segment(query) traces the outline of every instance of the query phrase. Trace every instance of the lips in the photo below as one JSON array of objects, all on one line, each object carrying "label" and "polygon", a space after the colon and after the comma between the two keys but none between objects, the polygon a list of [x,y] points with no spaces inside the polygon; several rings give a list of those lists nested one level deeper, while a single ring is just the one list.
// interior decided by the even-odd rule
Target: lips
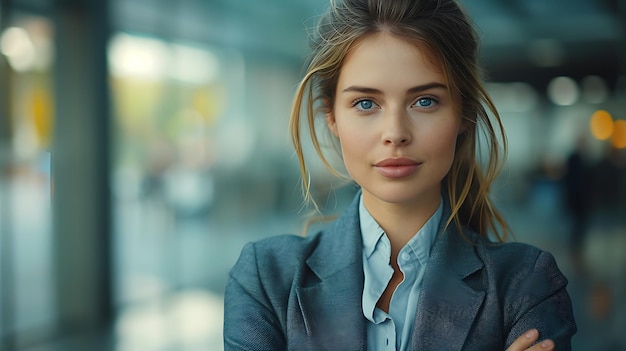
[{"label": "lips", "polygon": [[392,167],[407,166],[416,165],[419,163],[417,162],[407,158],[389,158],[384,160],[383,160],[375,164],[376,167]]},{"label": "lips", "polygon": [[407,177],[415,173],[421,164],[419,162],[406,158],[389,158],[379,162],[374,165],[374,167],[379,173],[385,177],[390,178],[402,178]]}]

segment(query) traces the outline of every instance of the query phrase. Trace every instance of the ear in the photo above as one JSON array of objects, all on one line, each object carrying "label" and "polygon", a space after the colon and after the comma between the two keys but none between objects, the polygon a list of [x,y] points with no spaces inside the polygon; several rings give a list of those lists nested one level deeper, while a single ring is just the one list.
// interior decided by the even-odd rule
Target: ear
[{"label": "ear", "polygon": [[458,131],[458,135],[460,135],[464,133],[468,130],[469,127],[471,122],[466,119],[462,117],[461,118],[461,122]]},{"label": "ear", "polygon": [[456,134],[460,135],[464,133],[467,129],[467,122],[463,121],[460,126],[458,130],[458,133]]},{"label": "ear", "polygon": [[336,120],[334,115],[332,111],[328,111],[330,112],[326,112],[325,116],[326,118],[326,122],[329,129],[334,136],[338,137],[338,134]]}]

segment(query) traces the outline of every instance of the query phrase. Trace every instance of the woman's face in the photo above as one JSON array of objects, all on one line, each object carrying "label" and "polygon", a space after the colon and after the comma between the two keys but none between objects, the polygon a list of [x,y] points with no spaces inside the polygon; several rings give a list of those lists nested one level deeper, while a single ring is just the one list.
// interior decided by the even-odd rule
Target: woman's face
[{"label": "woman's face", "polygon": [[378,201],[416,206],[439,203],[442,180],[448,172],[454,159],[457,136],[462,130],[461,118],[449,94],[443,74],[429,60],[426,51],[388,34],[382,33],[363,39],[349,52],[340,71],[333,110],[327,115],[327,122],[330,129],[340,142],[343,159],[348,173],[361,186],[366,206]]}]

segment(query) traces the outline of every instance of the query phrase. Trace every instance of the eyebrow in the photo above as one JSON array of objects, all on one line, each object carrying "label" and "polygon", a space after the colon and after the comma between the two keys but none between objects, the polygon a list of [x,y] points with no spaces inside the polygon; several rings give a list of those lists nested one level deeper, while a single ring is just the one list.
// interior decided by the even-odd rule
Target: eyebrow
[{"label": "eyebrow", "polygon": [[[437,82],[433,82],[413,87],[408,89],[406,93],[411,94],[416,93],[432,89],[443,89],[447,90],[447,85]],[[381,90],[373,88],[361,86],[350,86],[341,91],[345,93],[348,92],[356,92],[368,94],[382,94]]]}]

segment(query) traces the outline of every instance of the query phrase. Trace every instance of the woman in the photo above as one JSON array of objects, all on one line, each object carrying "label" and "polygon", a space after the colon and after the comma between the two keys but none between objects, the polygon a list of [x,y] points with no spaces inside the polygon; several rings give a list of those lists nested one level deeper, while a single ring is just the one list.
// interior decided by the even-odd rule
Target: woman
[{"label": "woman", "polygon": [[[502,151],[497,138],[505,139],[499,115],[480,82],[477,63],[477,37],[466,15],[453,0],[336,0],[320,22],[309,67],[296,95],[291,117],[291,132],[302,170],[306,198],[310,199],[308,175],[301,144],[301,116],[306,117],[313,143],[323,162],[336,173],[325,157],[315,129],[315,119],[322,116],[331,135],[336,140],[348,174],[361,189],[344,214],[323,231],[307,237],[279,236],[247,245],[232,270],[226,291],[224,337],[226,350],[568,350],[576,329],[565,279],[550,254],[528,245],[504,242],[508,227],[487,196],[499,169]],[[489,154],[483,170],[476,157],[478,138],[486,140]],[[495,124],[490,121],[487,110],[492,114]]]}]

